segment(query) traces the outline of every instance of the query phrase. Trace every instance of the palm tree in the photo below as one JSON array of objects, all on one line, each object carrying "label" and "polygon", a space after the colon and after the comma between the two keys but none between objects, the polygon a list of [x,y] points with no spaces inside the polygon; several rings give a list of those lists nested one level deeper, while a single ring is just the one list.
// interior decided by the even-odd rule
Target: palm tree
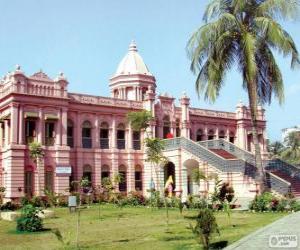
[{"label": "palm tree", "polygon": [[280,158],[280,156],[284,149],[284,145],[281,142],[277,141],[272,142],[274,143],[268,144],[268,151],[270,154],[271,158]]},{"label": "palm tree", "polygon": [[287,146],[287,147],[282,153],[282,155],[283,159],[293,164],[299,164],[300,162],[300,134],[296,132],[292,132],[288,134],[284,141]]},{"label": "palm tree", "polygon": [[261,151],[259,145],[257,131],[258,126],[257,117],[257,105],[271,104],[272,94],[278,99],[280,104],[284,101],[284,86],[281,72],[276,62],[273,51],[276,50],[284,55],[291,55],[291,67],[293,68],[300,63],[297,48],[292,38],[275,19],[287,19],[297,17],[299,6],[298,0],[213,0],[207,7],[204,16],[204,20],[205,24],[196,31],[191,37],[187,46],[188,54],[191,60],[191,70],[197,75],[196,84],[196,91],[212,102],[216,100],[225,81],[225,74],[235,63],[243,78],[243,88],[247,91],[248,95],[251,116],[253,141],[255,148],[255,154],[256,164],[258,171],[257,176],[260,192],[264,192],[266,186],[265,175],[261,157]]},{"label": "palm tree", "polygon": [[42,146],[39,142],[34,141],[29,144],[29,151],[30,157],[34,162],[36,164],[37,172],[37,177],[38,187],[36,191],[36,195],[39,196],[41,195],[40,176],[40,172],[42,157],[44,156],[44,152]]}]

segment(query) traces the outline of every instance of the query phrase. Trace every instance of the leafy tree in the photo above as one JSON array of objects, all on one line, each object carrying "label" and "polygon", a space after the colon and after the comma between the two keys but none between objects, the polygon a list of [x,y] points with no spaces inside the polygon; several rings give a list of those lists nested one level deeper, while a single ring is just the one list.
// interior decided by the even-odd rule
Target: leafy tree
[{"label": "leafy tree", "polygon": [[138,131],[149,127],[149,123],[153,118],[150,111],[144,110],[137,112],[129,112],[127,115],[127,119],[128,121],[131,125],[133,129]]},{"label": "leafy tree", "polygon": [[300,134],[296,132],[292,132],[288,134],[288,135],[285,139],[285,141],[284,141],[287,146],[285,150],[282,153],[282,158],[287,161],[293,164],[299,164],[300,162]]},{"label": "leafy tree", "polygon": [[193,227],[191,224],[190,227],[193,232],[198,238],[203,245],[204,250],[205,249],[209,249],[210,241],[211,238],[213,233],[219,233],[217,222],[212,210],[205,208],[207,209],[201,209],[196,219],[196,225]]},{"label": "leafy tree", "polygon": [[40,170],[42,162],[42,158],[44,157],[44,152],[42,146],[39,142],[34,141],[29,144],[29,151],[30,157],[34,162],[36,165],[37,171],[38,187],[36,191],[36,195],[39,196],[41,195],[41,191],[40,176]]},{"label": "leafy tree", "polygon": [[276,20],[294,18],[298,15],[299,3],[297,0],[213,0],[208,4],[203,18],[206,23],[191,36],[187,46],[189,56],[191,60],[191,70],[197,75],[196,84],[196,90],[199,95],[203,93],[205,98],[213,102],[216,100],[224,83],[226,73],[235,63],[243,78],[243,88],[247,91],[249,101],[252,125],[253,142],[255,147],[255,151],[256,165],[258,169],[258,174],[257,179],[259,183],[260,192],[264,192],[266,185],[266,178],[261,158],[261,151],[259,146],[257,130],[258,130],[258,114],[257,110],[258,104],[271,104],[272,95],[278,98],[280,105],[284,100],[284,86],[281,72],[276,62],[273,51],[276,50],[286,56],[291,54],[291,67],[293,68],[300,63],[297,48],[292,38]]},{"label": "leafy tree", "polygon": [[[164,145],[164,141],[162,139],[158,138],[152,138],[147,134],[147,138],[145,138],[144,143],[146,147],[146,153],[147,157],[146,161],[150,162],[151,166],[151,172],[153,167],[153,165],[155,170],[157,182],[157,186],[160,187],[160,185],[158,175],[159,169],[162,164],[167,162],[167,160],[165,156],[163,156]],[[128,121],[131,125],[134,130],[140,130],[144,129],[147,132],[146,130],[149,126],[150,123],[153,118],[150,112],[145,110],[141,111],[133,112],[131,112],[127,114],[127,119]]]},{"label": "leafy tree", "polygon": [[280,158],[281,154],[282,153],[284,149],[284,146],[281,142],[277,141],[272,142],[274,143],[268,144],[268,151],[270,154],[271,158]]}]

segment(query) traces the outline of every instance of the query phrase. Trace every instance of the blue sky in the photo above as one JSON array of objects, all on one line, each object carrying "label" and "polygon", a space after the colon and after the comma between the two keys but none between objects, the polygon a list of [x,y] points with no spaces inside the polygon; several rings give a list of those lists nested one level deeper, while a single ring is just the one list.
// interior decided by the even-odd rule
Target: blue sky
[{"label": "blue sky", "polygon": [[[186,54],[185,47],[188,39],[194,30],[202,24],[202,16],[207,0],[191,0],[187,1],[177,0],[113,0],[109,1],[99,0],[54,0],[48,1],[44,0],[11,0],[1,1],[0,6],[1,11],[0,20],[0,75],[4,75],[8,71],[13,70],[16,64],[20,64],[28,76],[41,69],[51,77],[55,77],[61,70],[65,73],[69,81],[69,91],[106,96],[109,95],[108,81],[116,69],[120,61],[127,51],[128,45],[132,39],[136,40],[140,52],[151,72],[156,76],[159,93],[167,91],[175,97],[179,97],[184,90],[191,97],[192,105],[196,107],[233,111],[239,100],[247,101],[247,97],[241,86],[241,77],[233,70],[228,73],[226,83],[217,102],[212,105],[197,97],[194,86],[195,76],[189,71],[189,62]],[[283,106],[279,107],[275,100],[270,107],[266,107],[268,123],[268,135],[271,140],[280,139],[280,130],[285,127],[300,124],[299,100],[300,88],[300,70],[292,72],[289,68],[289,59],[278,56],[278,61],[284,75],[286,100]],[[296,43],[300,47],[299,21],[290,23],[284,24],[285,29],[292,35]]]}]

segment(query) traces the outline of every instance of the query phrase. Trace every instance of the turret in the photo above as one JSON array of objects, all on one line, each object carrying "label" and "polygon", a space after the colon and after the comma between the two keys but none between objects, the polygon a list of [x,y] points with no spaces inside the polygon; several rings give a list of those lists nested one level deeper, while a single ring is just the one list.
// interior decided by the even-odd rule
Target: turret
[{"label": "turret", "polygon": [[136,44],[133,40],[129,46],[128,52],[125,56],[120,63],[116,72],[110,80],[110,88],[112,97],[121,99],[130,100],[141,101],[145,99],[145,96],[148,89],[151,88],[155,94],[156,82],[155,77],[151,74],[148,68],[139,54],[137,48]]}]

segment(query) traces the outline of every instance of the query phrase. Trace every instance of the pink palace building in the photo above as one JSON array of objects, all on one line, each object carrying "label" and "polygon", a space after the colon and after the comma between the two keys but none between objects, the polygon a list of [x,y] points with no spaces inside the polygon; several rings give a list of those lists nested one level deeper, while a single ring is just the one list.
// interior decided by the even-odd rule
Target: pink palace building
[{"label": "pink palace building", "polygon": [[[27,77],[18,65],[14,71],[9,73],[0,82],[0,185],[6,188],[5,199],[17,199],[26,195],[42,194],[44,189],[52,190],[57,193],[66,194],[71,181],[87,177],[94,186],[100,185],[102,178],[121,173],[125,178],[125,182],[118,185],[119,192],[139,191],[146,195],[150,186],[155,184],[157,189],[163,188],[166,179],[171,175],[174,181],[174,192],[185,197],[189,194],[195,194],[213,189],[213,181],[206,183],[194,183],[190,176],[193,168],[200,168],[207,173],[216,173],[222,181],[230,182],[234,186],[237,195],[251,197],[255,195],[254,165],[253,148],[249,109],[240,102],[234,112],[217,111],[191,107],[189,97],[184,94],[179,98],[179,105],[175,106],[175,98],[167,94],[157,95],[156,90],[156,79],[151,73],[138,52],[136,44],[132,42],[127,53],[119,65],[115,73],[109,81],[110,97],[72,93],[68,92],[68,81],[62,72],[54,80],[41,71]],[[126,121],[126,114],[131,111],[138,111],[143,109],[151,111],[155,119],[149,128],[150,135],[165,139],[168,133],[175,137],[166,140],[165,155],[170,162],[155,169],[147,162],[142,140],[146,134],[142,131],[134,131]],[[41,142],[45,155],[38,172],[35,164],[29,157],[28,144],[33,141]],[[259,108],[259,138],[262,151],[266,155],[266,125],[264,110]]]}]

